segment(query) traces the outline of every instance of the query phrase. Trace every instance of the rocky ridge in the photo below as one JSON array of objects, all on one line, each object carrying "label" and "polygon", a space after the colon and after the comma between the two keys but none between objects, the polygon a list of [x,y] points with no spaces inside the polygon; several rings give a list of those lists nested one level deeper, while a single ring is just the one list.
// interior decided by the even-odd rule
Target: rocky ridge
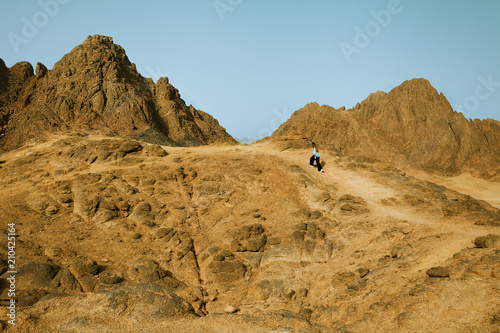
[{"label": "rocky ridge", "polygon": [[429,172],[446,175],[455,175],[465,172],[469,172],[478,177],[498,181],[500,177],[500,122],[492,119],[469,121],[460,113],[454,112],[450,104],[444,95],[436,91],[426,79],[414,79],[405,82],[388,93],[378,92],[369,95],[365,100],[349,110],[311,103],[296,112],[272,134],[271,138],[279,140],[288,139],[306,138],[322,145],[324,149],[346,156],[362,156],[393,164],[401,169],[418,168]]},{"label": "rocky ridge", "polygon": [[53,69],[49,70],[41,63],[36,64],[36,76],[29,62],[20,62],[8,69],[0,58],[0,149],[7,150],[15,148],[32,139],[42,138],[50,133],[69,133],[119,135],[150,142],[172,145],[187,146],[205,145],[216,142],[235,143],[234,139],[210,115],[185,104],[176,88],[170,84],[168,78],[160,78],[156,84],[150,79],[143,78],[137,71],[135,64],[131,63],[122,47],[114,43],[111,37],[97,35],[89,37],[54,65]]},{"label": "rocky ridge", "polygon": [[[93,35],[49,70],[37,63],[35,76],[31,64],[20,62],[9,69],[0,61],[0,141],[3,151],[0,156],[0,236],[5,240],[8,222],[16,225],[16,271],[17,327],[7,325],[8,284],[7,242],[0,242],[0,329],[9,332],[103,331],[136,332],[138,327],[147,332],[341,332],[498,331],[500,327],[499,283],[500,275],[500,210],[486,202],[436,184],[414,178],[398,168],[416,167],[447,174],[469,171],[488,179],[498,179],[498,121],[469,121],[451,110],[448,101],[424,80],[410,80],[388,94],[377,92],[351,111],[312,104],[297,112],[269,140],[249,146],[219,145],[186,148],[174,147],[234,142],[212,117],[185,105],[176,89],[164,77],[155,84],[139,75],[122,48],[107,37]],[[310,139],[320,142],[322,159],[327,162],[323,175],[308,167]]]}]

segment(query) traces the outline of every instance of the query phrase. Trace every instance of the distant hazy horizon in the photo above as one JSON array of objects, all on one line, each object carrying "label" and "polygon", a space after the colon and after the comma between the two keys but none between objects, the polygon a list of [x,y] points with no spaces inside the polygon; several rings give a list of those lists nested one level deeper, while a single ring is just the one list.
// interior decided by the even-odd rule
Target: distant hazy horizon
[{"label": "distant hazy horizon", "polygon": [[294,112],[311,102],[349,108],[364,100],[369,94],[380,90],[387,92],[407,80],[423,77],[447,97],[455,110],[472,119],[500,119],[500,38],[499,1],[487,0],[473,2],[464,0],[434,2],[426,0],[299,1],[227,0],[146,1],[140,2],[110,0],[105,2],[66,0],[34,0],[28,1],[0,0],[0,56],[9,68],[19,61],[29,61],[34,67],[38,61],[50,68],[89,35],[99,34],[113,37],[115,43],[121,45],[142,76],[156,79],[167,75],[187,103],[212,115],[234,137],[259,139],[270,134]]}]

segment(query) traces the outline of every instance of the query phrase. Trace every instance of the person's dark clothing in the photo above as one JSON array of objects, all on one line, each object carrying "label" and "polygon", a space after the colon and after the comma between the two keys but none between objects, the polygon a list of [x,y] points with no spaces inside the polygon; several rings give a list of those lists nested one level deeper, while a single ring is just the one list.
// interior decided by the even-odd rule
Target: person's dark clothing
[{"label": "person's dark clothing", "polygon": [[322,170],[320,162],[320,157],[315,155],[311,156],[310,161],[310,166],[314,166],[314,161],[316,161],[317,167],[319,172],[320,171]]}]

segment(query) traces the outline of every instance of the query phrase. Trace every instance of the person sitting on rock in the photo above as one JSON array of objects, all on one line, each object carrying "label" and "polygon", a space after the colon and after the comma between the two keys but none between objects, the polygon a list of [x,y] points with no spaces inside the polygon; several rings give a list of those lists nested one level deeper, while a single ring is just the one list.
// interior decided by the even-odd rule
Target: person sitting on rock
[{"label": "person sitting on rock", "polygon": [[316,160],[317,167],[319,172],[323,173],[324,171],[321,166],[320,161],[319,148],[317,147],[315,142],[312,142],[313,152],[313,156],[311,156],[310,161],[310,166],[313,167],[314,167],[314,161]]}]

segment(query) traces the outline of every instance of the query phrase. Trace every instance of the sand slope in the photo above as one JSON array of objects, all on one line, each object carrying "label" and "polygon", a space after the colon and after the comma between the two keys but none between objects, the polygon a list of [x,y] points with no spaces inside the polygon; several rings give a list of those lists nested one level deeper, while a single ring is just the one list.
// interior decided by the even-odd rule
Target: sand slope
[{"label": "sand slope", "polygon": [[[17,329],[7,326],[7,332],[90,331],[209,332],[363,332],[494,331],[499,329],[500,241],[493,234],[499,234],[500,210],[474,197],[472,190],[488,189],[487,196],[494,198],[498,185],[466,176],[434,179],[424,173],[405,174],[387,164],[342,157],[323,151],[325,174],[308,166],[310,151],[282,142],[235,146],[219,145],[190,148],[163,147],[116,138],[98,137],[56,137],[0,155],[0,217],[2,231],[13,221],[18,229],[18,288],[23,307],[19,308]],[[3,288],[2,302],[9,300]]]}]

